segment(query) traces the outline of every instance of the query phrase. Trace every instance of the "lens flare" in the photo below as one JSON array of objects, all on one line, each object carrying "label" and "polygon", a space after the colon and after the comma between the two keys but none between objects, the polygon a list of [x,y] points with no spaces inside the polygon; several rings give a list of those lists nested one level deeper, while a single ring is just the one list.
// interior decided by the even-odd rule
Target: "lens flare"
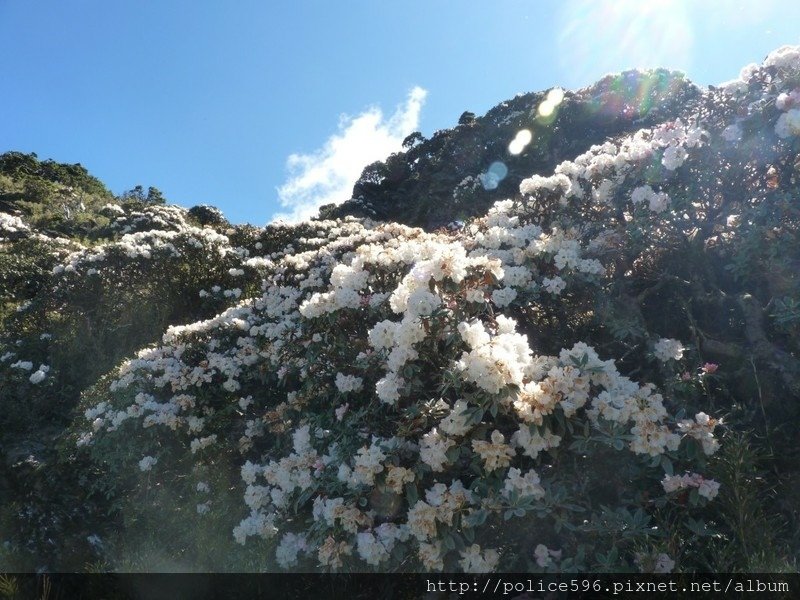
[{"label": "lens flare", "polygon": [[679,92],[683,80],[664,70],[648,71],[649,72],[629,71],[615,75],[608,75],[594,85],[595,96],[590,106],[591,110],[605,119],[613,119],[622,118],[633,119],[640,118],[648,114],[655,105]]},{"label": "lens flare", "polygon": [[553,87],[539,106],[537,111],[539,116],[545,118],[551,117],[555,112],[557,107],[562,101],[564,97],[564,93],[562,89]]},{"label": "lens flare", "polygon": [[519,155],[532,140],[532,134],[528,129],[523,129],[518,132],[514,139],[510,143],[508,147],[508,152],[513,155]]},{"label": "lens flare", "polygon": [[539,105],[538,110],[538,114],[543,117],[548,117],[552,115],[556,107],[556,105],[546,100]]},{"label": "lens flare", "polygon": [[597,74],[618,72],[633,68],[650,68],[663,67],[691,72],[694,34],[690,0],[569,0],[561,3],[559,15],[558,54],[567,87],[585,86],[597,79]]},{"label": "lens flare", "polygon": [[496,161],[490,165],[486,172],[479,175],[479,179],[485,190],[487,191],[496,189],[508,173],[508,169],[504,163],[499,161]]},{"label": "lens flare", "polygon": [[547,95],[547,101],[555,106],[558,106],[562,102],[564,97],[564,91],[560,88],[553,88]]}]

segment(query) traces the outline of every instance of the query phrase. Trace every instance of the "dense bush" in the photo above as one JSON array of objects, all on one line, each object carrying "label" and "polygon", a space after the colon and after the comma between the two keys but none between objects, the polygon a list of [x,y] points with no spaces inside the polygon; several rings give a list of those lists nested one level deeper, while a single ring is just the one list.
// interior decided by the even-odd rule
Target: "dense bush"
[{"label": "dense bush", "polygon": [[[57,568],[96,559],[109,569],[655,571],[792,569],[798,547],[797,433],[800,368],[798,361],[798,151],[800,147],[800,48],[783,48],[723,87],[702,91],[655,71],[660,110],[635,112],[630,74],[595,85],[596,115],[619,113],[630,128],[596,145],[541,135],[498,137],[495,146],[517,157],[528,143],[582,149],[550,170],[530,173],[482,216],[433,231],[351,216],[263,228],[231,227],[214,211],[163,206],[134,199],[101,206],[93,240],[55,242],[18,216],[0,213],[5,312],[0,393],[6,427],[13,451],[6,454],[10,482],[29,476],[42,496],[61,499],[46,506],[15,488],[13,509],[0,515],[10,538],[5,555],[25,567],[44,559]],[[413,136],[405,150],[428,156],[412,169],[402,154],[369,167],[356,188],[380,198],[387,185],[393,190],[385,204],[364,198],[362,210],[398,212],[398,221],[434,223],[444,207],[463,202],[468,216],[501,186],[488,164],[465,177],[446,160],[470,155],[481,138],[464,133],[488,123],[465,115],[455,133],[438,135],[441,148]],[[538,131],[573,131],[579,104],[558,90],[537,95],[532,121]],[[411,197],[406,211],[391,203],[401,189],[417,189],[427,177],[429,197],[442,199],[430,213]],[[41,428],[56,425],[59,454],[24,456]],[[13,261],[7,248],[20,249],[26,258]],[[599,131],[610,122],[595,116]]]}]

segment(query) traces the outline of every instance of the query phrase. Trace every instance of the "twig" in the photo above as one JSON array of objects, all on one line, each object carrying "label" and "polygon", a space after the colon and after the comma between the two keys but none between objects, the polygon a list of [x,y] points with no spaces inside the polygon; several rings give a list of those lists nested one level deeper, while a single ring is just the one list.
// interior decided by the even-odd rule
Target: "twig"
[{"label": "twig", "polygon": [[751,354],[749,361],[752,367],[757,388],[759,400],[759,403],[765,427],[765,434],[767,442],[769,445],[771,453],[774,455],[774,451],[771,440],[770,429],[765,409],[762,392],[755,363]]}]

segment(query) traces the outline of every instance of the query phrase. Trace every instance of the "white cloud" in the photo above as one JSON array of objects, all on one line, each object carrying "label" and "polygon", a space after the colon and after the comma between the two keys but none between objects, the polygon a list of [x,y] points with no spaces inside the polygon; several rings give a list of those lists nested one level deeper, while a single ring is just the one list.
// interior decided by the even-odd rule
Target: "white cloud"
[{"label": "white cloud", "polygon": [[342,116],[339,123],[339,131],[330,137],[321,148],[309,154],[291,154],[287,160],[288,179],[278,190],[280,204],[287,211],[274,214],[273,218],[294,222],[304,220],[316,215],[318,208],[323,205],[333,203],[339,204],[350,198],[353,186],[360,176],[364,167],[402,149],[402,139],[418,129],[420,113],[427,94],[426,90],[416,86],[410,92],[404,104],[398,107],[392,116],[387,120],[378,106],[370,108],[356,117]]}]

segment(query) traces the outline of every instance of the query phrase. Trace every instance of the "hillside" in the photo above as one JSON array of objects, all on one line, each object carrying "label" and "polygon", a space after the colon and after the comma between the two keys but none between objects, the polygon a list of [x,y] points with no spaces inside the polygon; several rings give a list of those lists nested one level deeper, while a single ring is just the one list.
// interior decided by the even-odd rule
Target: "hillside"
[{"label": "hillside", "polygon": [[322,208],[318,219],[294,225],[233,226],[214,207],[169,205],[157,189],[139,186],[117,198],[84,168],[11,151],[0,159],[0,570],[260,570],[604,572],[619,571],[796,571],[800,540],[800,238],[800,48],[784,47],[724,86],[705,89],[670,71],[625,72],[578,91],[549,90],[516,96],[479,117],[466,112],[453,129],[407,137],[403,151],[365,169],[348,202]]},{"label": "hillside", "polygon": [[[550,173],[560,163],[578,156],[611,138],[692,114],[702,100],[702,92],[681,74],[661,69],[646,72],[632,71],[606,77],[588,88],[565,93],[556,110],[548,116],[539,112],[550,91],[523,94],[501,103],[480,117],[465,111],[455,128],[438,131],[428,140],[415,132],[404,141],[405,151],[368,166],[355,186],[350,200],[338,206],[323,209],[323,216],[336,219],[349,215],[398,222],[431,230],[453,221],[484,215],[494,202],[515,196],[522,180],[534,173]],[[513,153],[509,151],[509,144],[521,130],[530,130],[532,141]],[[488,176],[492,183],[481,185],[480,176]],[[500,168],[497,174],[489,170],[495,163]]]}]

